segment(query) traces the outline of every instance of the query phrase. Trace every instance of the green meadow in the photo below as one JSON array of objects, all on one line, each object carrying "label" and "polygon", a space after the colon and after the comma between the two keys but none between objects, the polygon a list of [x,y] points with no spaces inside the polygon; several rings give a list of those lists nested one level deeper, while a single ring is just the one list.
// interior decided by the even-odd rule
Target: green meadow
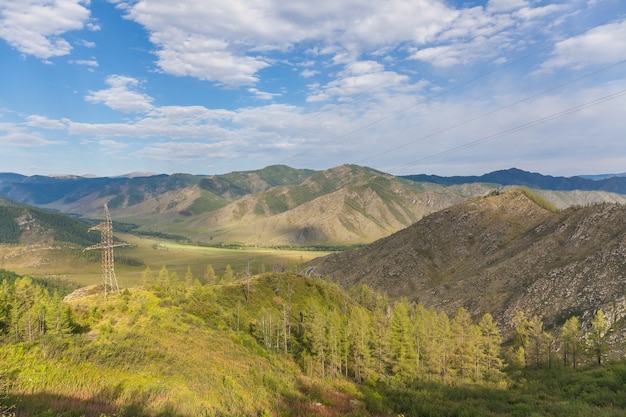
[{"label": "green meadow", "polygon": [[[140,285],[142,274],[148,266],[154,272],[165,266],[170,273],[175,272],[182,278],[189,268],[194,278],[202,279],[207,266],[211,265],[217,275],[221,276],[229,264],[236,277],[248,274],[254,275],[265,272],[296,272],[301,265],[317,257],[324,256],[331,252],[245,247],[235,249],[189,245],[166,240],[127,234],[115,234],[122,240],[131,246],[115,248],[116,263],[115,268],[116,276],[121,287],[134,287]],[[26,275],[49,277],[56,277],[82,286],[100,283],[101,276],[100,251],[85,251],[80,247],[65,245],[35,245],[28,247],[16,245],[0,245],[0,267]]]}]

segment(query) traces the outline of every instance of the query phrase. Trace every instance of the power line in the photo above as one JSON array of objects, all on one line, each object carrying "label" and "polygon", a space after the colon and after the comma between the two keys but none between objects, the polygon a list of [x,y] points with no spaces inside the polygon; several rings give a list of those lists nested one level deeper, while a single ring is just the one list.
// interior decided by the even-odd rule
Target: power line
[{"label": "power line", "polygon": [[582,104],[549,115],[488,136],[480,138],[456,147],[451,148],[399,166],[386,171],[391,173],[407,167],[417,165],[421,163],[429,161],[463,150],[473,147],[486,142],[495,140],[501,137],[527,129],[577,112],[604,102],[612,100],[621,96],[626,95],[626,89],[619,91]]},{"label": "power line", "polygon": [[404,148],[408,146],[436,136],[480,119],[494,114],[522,103],[539,97],[545,95],[550,92],[557,90],[585,79],[624,64],[626,59],[603,68],[588,73],[564,83],[555,86],[538,93],[526,97],[504,106],[471,118],[464,121],[412,140],[396,147],[388,149],[373,156],[356,161],[355,164],[360,164],[397,150]]},{"label": "power line", "polygon": [[[426,97],[411,105],[348,131],[342,134],[335,136],[328,140],[315,146],[316,148],[323,147],[378,124],[382,122],[393,118],[405,112],[431,100],[448,94],[488,76],[527,59],[549,49],[554,45],[549,44],[517,59],[508,62],[496,68],[481,74],[476,77],[465,81],[450,88],[433,95]],[[309,149],[291,155],[278,161],[277,163],[284,163],[294,158],[305,155],[311,150]],[[466,43],[468,43],[505,25],[505,23],[493,27],[489,30],[482,32],[469,39]],[[387,80],[382,82],[361,92],[354,97],[356,97],[383,85],[397,78],[399,74]],[[444,56],[451,51],[447,49],[438,54],[433,57],[437,58]],[[304,119],[306,121],[323,113],[320,110],[311,117]],[[518,15],[519,16],[529,13],[532,9],[526,11]],[[382,154],[378,151],[376,156],[366,159],[366,161]],[[603,24],[615,18],[611,16]]]}]

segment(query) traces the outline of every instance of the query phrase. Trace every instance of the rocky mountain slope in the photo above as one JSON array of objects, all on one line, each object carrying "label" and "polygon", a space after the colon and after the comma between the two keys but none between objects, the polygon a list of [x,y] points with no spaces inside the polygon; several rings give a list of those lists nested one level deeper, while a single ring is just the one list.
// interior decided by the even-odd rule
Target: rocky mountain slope
[{"label": "rocky mountain slope", "polygon": [[548,210],[535,202],[541,199],[527,191],[514,190],[486,197],[469,199],[459,204],[429,215],[410,227],[357,250],[335,254],[312,261],[314,275],[328,275],[344,286],[365,283],[394,297],[406,297],[443,310],[451,314],[462,305],[475,316],[489,311],[503,329],[510,329],[516,312],[523,311],[529,316],[539,315],[547,326],[559,324],[574,314],[589,319],[599,307],[609,314],[613,323],[626,316],[626,207],[614,204],[602,204],[557,212]]}]

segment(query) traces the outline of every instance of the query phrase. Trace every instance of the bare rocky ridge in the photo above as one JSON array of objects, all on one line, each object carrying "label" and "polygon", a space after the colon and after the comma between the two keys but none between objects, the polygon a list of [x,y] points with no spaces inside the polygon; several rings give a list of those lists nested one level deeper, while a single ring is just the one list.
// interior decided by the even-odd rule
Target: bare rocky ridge
[{"label": "bare rocky ridge", "polygon": [[462,203],[429,215],[410,227],[357,250],[335,254],[312,261],[315,274],[328,276],[345,286],[363,283],[382,291],[395,298],[405,297],[453,314],[458,307],[466,307],[474,317],[489,311],[505,331],[511,328],[511,321],[517,311],[524,311],[528,316],[539,315],[548,327],[561,324],[573,314],[588,319],[601,307],[616,324],[626,315],[626,207],[607,203],[555,213],[539,207],[520,189],[486,197],[469,199]]}]

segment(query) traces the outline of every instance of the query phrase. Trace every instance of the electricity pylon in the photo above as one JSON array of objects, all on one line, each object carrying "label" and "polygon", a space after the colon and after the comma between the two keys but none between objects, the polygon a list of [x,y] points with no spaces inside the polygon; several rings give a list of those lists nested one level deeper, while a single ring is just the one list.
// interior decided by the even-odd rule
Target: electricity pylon
[{"label": "electricity pylon", "polygon": [[114,269],[114,258],[113,247],[129,246],[125,243],[113,243],[113,231],[112,222],[106,202],[104,205],[104,221],[95,226],[91,227],[88,231],[97,230],[101,231],[101,243],[85,248],[85,250],[91,250],[100,249],[102,252],[102,259],[101,263],[102,271],[102,283],[105,298],[110,293],[119,293],[120,291]]}]

